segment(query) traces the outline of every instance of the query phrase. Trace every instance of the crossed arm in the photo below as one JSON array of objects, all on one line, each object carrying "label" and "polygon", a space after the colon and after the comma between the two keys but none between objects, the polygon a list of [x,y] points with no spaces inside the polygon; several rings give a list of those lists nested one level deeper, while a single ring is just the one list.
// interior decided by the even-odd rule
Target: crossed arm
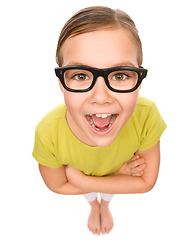
[{"label": "crossed arm", "polygon": [[[51,169],[47,167],[40,165],[40,172],[44,181],[50,190],[57,193],[62,194],[67,194],[71,195],[78,194],[83,194],[91,192],[98,192],[116,194],[121,194],[142,193],[150,191],[152,189],[156,182],[158,174],[160,162],[160,141],[151,148],[147,150],[143,151],[137,151],[134,157],[129,161],[123,164],[121,168],[117,172],[112,175],[102,177],[98,177],[86,176],[80,171],[76,169],[69,167],[63,167],[59,169]],[[141,169],[145,169],[143,163],[145,158],[146,169],[142,173]],[[134,166],[137,162],[138,166]]]}]

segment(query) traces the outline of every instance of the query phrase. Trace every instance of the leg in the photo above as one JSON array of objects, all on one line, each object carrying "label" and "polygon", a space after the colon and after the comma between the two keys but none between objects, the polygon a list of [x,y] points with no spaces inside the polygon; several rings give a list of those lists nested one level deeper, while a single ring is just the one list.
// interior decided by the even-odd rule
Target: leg
[{"label": "leg", "polygon": [[91,211],[89,215],[88,222],[88,227],[91,232],[98,235],[101,233],[100,216],[100,207],[99,203],[97,199],[97,193],[91,193],[89,194],[85,194],[84,196],[89,203],[91,207]]},{"label": "leg", "polygon": [[109,208],[109,204],[113,196],[112,194],[102,194],[101,192],[101,201],[100,205],[101,221],[101,231],[103,234],[108,233],[112,230],[114,224],[113,222],[113,218]]}]

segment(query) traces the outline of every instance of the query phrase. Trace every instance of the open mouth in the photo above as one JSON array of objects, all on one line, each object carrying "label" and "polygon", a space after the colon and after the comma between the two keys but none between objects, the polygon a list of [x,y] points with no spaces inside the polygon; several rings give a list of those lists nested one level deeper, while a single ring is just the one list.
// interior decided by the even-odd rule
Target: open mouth
[{"label": "open mouth", "polygon": [[117,117],[117,114],[93,114],[91,115],[87,115],[86,117],[89,123],[93,129],[99,132],[104,132],[108,130],[113,124],[115,121]]}]

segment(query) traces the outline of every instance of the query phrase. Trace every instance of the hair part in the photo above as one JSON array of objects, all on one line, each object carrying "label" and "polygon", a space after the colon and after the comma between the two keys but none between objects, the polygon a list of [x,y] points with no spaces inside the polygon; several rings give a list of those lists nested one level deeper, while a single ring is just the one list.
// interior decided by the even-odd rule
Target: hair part
[{"label": "hair part", "polygon": [[134,22],[127,13],[118,9],[116,10],[106,7],[99,6],[95,7],[89,7],[81,10],[74,15],[67,21],[62,30],[60,34],[57,46],[56,55],[56,61],[59,66],[62,66],[63,59],[60,51],[63,44],[68,38],[76,36],[85,33],[96,31],[102,29],[116,29],[122,27],[129,31],[133,36],[138,49],[138,55],[137,59],[138,61],[138,65],[141,66],[143,59],[142,46],[140,38]]}]

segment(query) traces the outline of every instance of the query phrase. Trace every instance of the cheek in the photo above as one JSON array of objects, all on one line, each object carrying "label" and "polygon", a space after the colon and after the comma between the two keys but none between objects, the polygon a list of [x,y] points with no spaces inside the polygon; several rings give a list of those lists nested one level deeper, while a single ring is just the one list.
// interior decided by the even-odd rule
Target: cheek
[{"label": "cheek", "polygon": [[76,115],[80,113],[83,105],[84,100],[81,94],[80,96],[80,93],[75,93],[69,92],[65,90],[63,93],[65,105],[66,105],[67,109],[72,115],[73,115],[77,114]]},{"label": "cheek", "polygon": [[71,112],[69,111],[73,109],[74,112],[76,110],[74,108],[78,105],[76,104],[72,104],[75,102],[75,98],[70,93],[65,90],[64,90],[63,94],[64,98],[64,101],[68,111]]},{"label": "cheek", "polygon": [[133,92],[127,95],[125,93],[123,100],[123,109],[126,113],[127,115],[131,115],[133,112],[136,106],[138,98],[139,92],[140,91],[137,91]]}]

